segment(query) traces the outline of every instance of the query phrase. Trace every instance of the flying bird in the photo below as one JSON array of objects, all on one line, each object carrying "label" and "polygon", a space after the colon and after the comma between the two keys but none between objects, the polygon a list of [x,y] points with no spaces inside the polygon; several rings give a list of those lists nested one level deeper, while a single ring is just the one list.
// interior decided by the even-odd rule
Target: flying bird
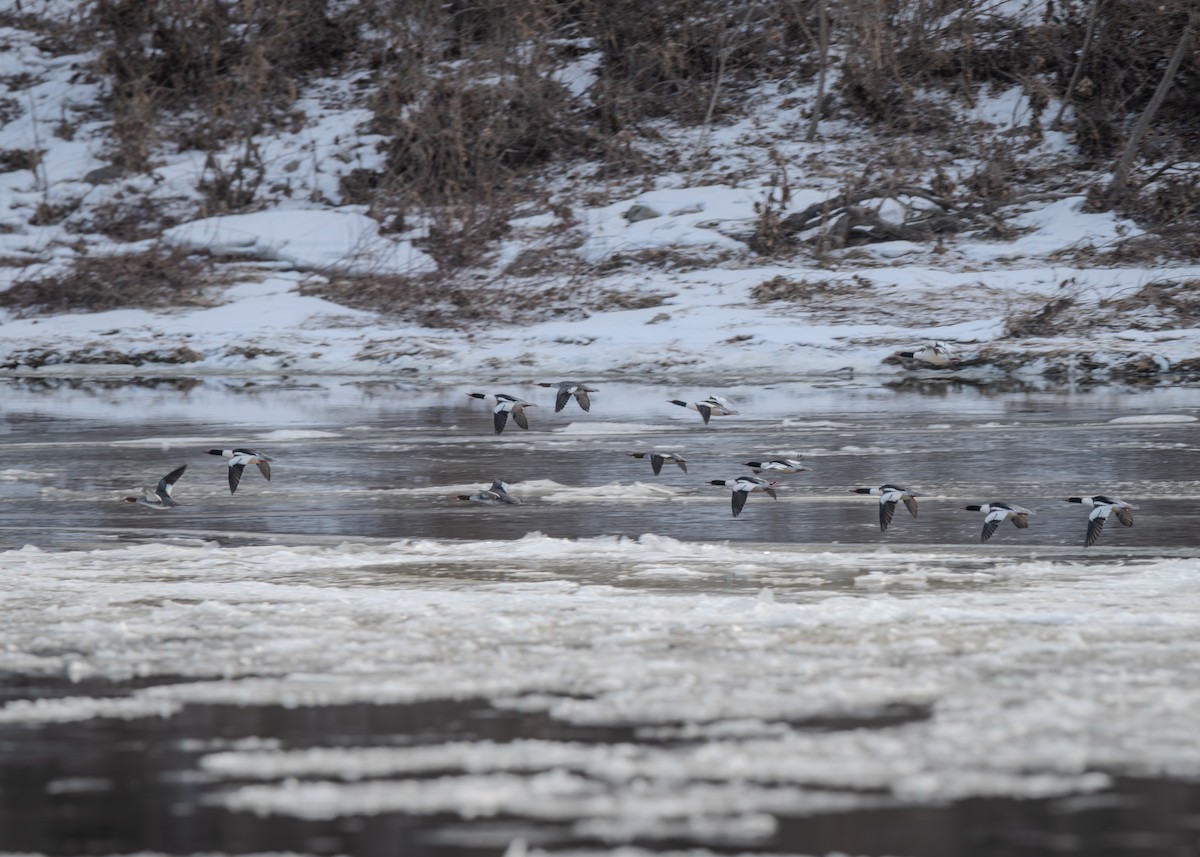
[{"label": "flying bird", "polygon": [[741,476],[733,479],[721,480],[710,480],[709,484],[723,486],[731,489],[732,513],[735,518],[740,514],[750,493],[760,491],[777,500],[777,495],[775,491],[776,481],[771,481],[755,476]]},{"label": "flying bird", "polygon": [[214,449],[207,450],[210,455],[222,456],[228,459],[228,479],[231,495],[235,492],[240,482],[244,470],[247,465],[256,465],[266,480],[271,481],[271,474],[270,463],[273,459],[266,455],[250,449],[239,448],[230,450]]},{"label": "flying bird", "polygon": [[914,519],[918,513],[917,494],[910,489],[890,484],[886,484],[881,487],[852,489],[853,493],[879,496],[879,521],[881,531],[886,531],[893,518],[897,502],[903,502]]},{"label": "flying bird", "polygon": [[555,408],[556,413],[562,411],[572,396],[575,398],[579,405],[585,412],[590,411],[590,402],[589,393],[596,392],[597,388],[575,382],[539,382],[538,386],[547,387],[557,387],[557,392]]},{"label": "flying bird", "polygon": [[1089,497],[1077,497],[1067,498],[1067,502],[1078,503],[1092,510],[1089,515],[1084,547],[1089,547],[1096,543],[1101,535],[1104,525],[1110,515],[1115,515],[1117,519],[1123,526],[1130,527],[1134,524],[1132,513],[1138,507],[1125,501],[1101,495]]},{"label": "flying bird", "polygon": [[965,506],[964,510],[985,512],[985,517],[980,542],[988,541],[1003,521],[1010,520],[1018,528],[1024,529],[1028,527],[1028,516],[1035,514],[1030,510],[1015,504],[996,501],[983,504]]},{"label": "flying bird", "polygon": [[124,502],[141,504],[154,509],[163,510],[182,505],[171,497],[174,485],[186,470],[187,464],[180,466],[162,478],[154,488],[144,487],[142,496],[125,497]]},{"label": "flying bird", "polygon": [[752,467],[755,474],[766,472],[785,474],[793,474],[811,470],[794,459],[776,459],[768,461],[755,461],[745,462],[745,466]]},{"label": "flying bird", "polygon": [[502,433],[507,423],[510,413],[518,426],[523,429],[529,429],[528,420],[524,412],[525,408],[537,406],[514,396],[502,393],[492,394],[477,393],[473,392],[466,395],[493,405],[494,427],[496,435]]},{"label": "flying bird", "polygon": [[739,413],[725,398],[711,394],[707,399],[697,402],[688,402],[680,400],[668,400],[670,403],[697,411],[702,416],[704,423],[708,424],[711,416],[720,416],[735,415]]},{"label": "flying bird", "polygon": [[626,453],[630,456],[639,459],[649,458],[654,475],[659,475],[665,462],[673,462],[682,470],[687,473],[687,464],[686,459],[676,453],[666,452],[637,452],[635,453]]},{"label": "flying bird", "polygon": [[502,480],[496,479],[492,483],[490,488],[482,489],[474,494],[466,494],[456,495],[456,499],[491,505],[520,505],[524,502],[519,498],[509,494]]},{"label": "flying bird", "polygon": [[943,341],[936,341],[911,351],[904,351],[898,352],[899,356],[917,361],[926,365],[936,367],[944,367],[958,362],[959,358],[951,345]]}]

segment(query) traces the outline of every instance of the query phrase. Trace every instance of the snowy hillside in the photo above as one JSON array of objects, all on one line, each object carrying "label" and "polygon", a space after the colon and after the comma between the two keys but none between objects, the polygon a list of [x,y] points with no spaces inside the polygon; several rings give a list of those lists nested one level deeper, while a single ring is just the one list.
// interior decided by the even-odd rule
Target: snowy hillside
[{"label": "snowy hillside", "polygon": [[[804,142],[817,82],[793,77],[739,84],[735,108],[692,126],[663,119],[639,123],[635,141],[645,169],[608,177],[595,159],[560,159],[537,169],[530,183],[540,188],[506,214],[500,235],[455,269],[433,247],[445,226],[429,208],[388,216],[351,198],[354,177],[387,169],[387,151],[371,121],[371,81],[360,66],[297,80],[293,121],[207,152],[171,144],[165,131],[140,171],[112,159],[114,124],[95,46],[79,53],[46,36],[48,20],[77,27],[85,20],[80,4],[41,0],[5,16],[0,32],[1,153],[0,287],[15,296],[0,313],[0,367],[15,372],[225,373],[231,371],[337,373],[410,372],[442,377],[502,378],[542,373],[595,377],[750,378],[894,374],[914,367],[894,354],[938,339],[952,344],[963,359],[957,376],[1121,380],[1200,371],[1200,314],[1191,295],[1200,276],[1200,260],[1163,252],[1163,242],[1117,210],[1092,212],[1087,197],[1108,175],[1086,168],[1069,130],[1074,108],[1066,106],[1064,130],[1051,130],[1060,102],[1036,103],[1027,84],[981,84],[970,99],[943,99],[955,137],[880,129],[839,110],[820,122],[814,141]],[[147,259],[161,271],[185,265],[179,297],[84,307],[58,295],[94,283],[102,295],[125,262]],[[577,108],[594,96],[596,54],[585,45],[560,61],[555,76]],[[1022,184],[994,209],[982,210],[967,191],[995,166],[998,146]],[[216,179],[236,182],[251,148],[255,170],[251,198],[237,211],[207,216]],[[1044,4],[1030,0],[1005,6],[1017,18],[1042,14]],[[841,228],[862,237],[837,248],[826,240],[840,217]],[[1194,174],[1198,165],[1181,159],[1157,181]],[[955,228],[904,238],[939,218],[955,220]],[[386,285],[407,298],[379,297]]]}]

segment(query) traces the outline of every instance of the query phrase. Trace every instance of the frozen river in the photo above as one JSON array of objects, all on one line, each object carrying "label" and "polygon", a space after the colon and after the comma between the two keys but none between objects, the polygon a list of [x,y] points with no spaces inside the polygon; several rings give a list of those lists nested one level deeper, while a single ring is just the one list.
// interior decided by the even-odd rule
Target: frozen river
[{"label": "frozen river", "polygon": [[[1200,834],[1200,542],[1196,535],[1200,388],[990,392],[944,380],[898,387],[842,382],[711,388],[597,382],[592,411],[553,411],[553,393],[529,384],[424,386],[342,379],[302,383],[215,379],[187,384],[0,380],[0,850],[53,854],[250,853],[475,855],[525,849],[559,855],[599,851],[914,854],[1193,854]],[[743,461],[802,455],[810,472],[779,477],[778,501],[755,493],[735,520],[727,489],[707,482],[750,473]],[[1082,549],[1088,511],[1063,498],[1101,492],[1138,504],[1132,529],[1110,521],[1097,547]],[[476,390],[529,397],[531,429],[493,434],[490,408],[464,394]],[[880,533],[876,500],[850,491],[890,481],[921,492],[918,518],[900,508],[888,532]],[[250,445],[274,456],[272,482],[250,467],[231,497],[223,462],[205,449]],[[1005,524],[985,546],[978,543],[983,516],[961,507],[998,499],[1034,509],[1027,531]],[[120,501],[182,463],[189,466],[166,513]],[[524,506],[489,507],[453,499],[503,477]],[[710,422],[668,401],[729,396],[742,413]],[[668,463],[659,476],[627,451],[670,450],[687,458],[687,473]]]}]

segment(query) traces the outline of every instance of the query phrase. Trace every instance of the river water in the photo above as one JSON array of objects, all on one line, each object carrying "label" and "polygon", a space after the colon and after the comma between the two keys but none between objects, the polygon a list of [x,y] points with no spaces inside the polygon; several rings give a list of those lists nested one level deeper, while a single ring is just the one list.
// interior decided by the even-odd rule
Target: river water
[{"label": "river water", "polygon": [[[480,854],[527,848],[560,855],[613,849],[891,854],[1196,853],[1200,751],[1193,749],[1200,646],[1200,552],[1195,529],[1198,388],[998,389],[939,380],[891,386],[850,380],[711,388],[600,382],[589,414],[572,403],[556,415],[551,391],[520,383],[495,388],[353,379],[219,378],[191,381],[83,378],[0,381],[0,825],[0,849],[50,854],[225,853]],[[728,490],[707,482],[750,473],[745,461],[803,455],[810,472],[779,477],[777,501],[756,493],[734,519]],[[1100,492],[1138,504],[1132,529],[1110,522],[1096,548],[1082,549],[1087,511],[1063,498]],[[531,428],[493,433],[490,408],[465,394],[475,390],[527,396]],[[921,493],[918,518],[901,509],[881,534],[875,500],[850,490],[890,481]],[[274,457],[271,482],[250,467],[231,496],[223,461],[205,450],[250,445]],[[1034,509],[1027,531],[1006,525],[980,546],[982,516],[961,507],[998,499]],[[164,513],[121,501],[182,463],[189,465],[173,495],[184,505]],[[732,398],[742,413],[710,421],[667,402],[716,393]],[[458,498],[502,477],[523,506],[484,507]],[[655,449],[684,455],[687,473],[668,463],[660,475],[625,453]]]}]

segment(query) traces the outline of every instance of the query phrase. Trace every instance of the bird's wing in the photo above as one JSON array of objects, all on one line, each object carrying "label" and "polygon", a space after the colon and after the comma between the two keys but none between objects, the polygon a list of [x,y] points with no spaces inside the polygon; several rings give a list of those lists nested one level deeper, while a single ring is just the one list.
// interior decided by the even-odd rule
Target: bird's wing
[{"label": "bird's wing", "polygon": [[660,473],[664,462],[663,456],[654,453],[651,457],[651,463],[653,472],[656,476]]},{"label": "bird's wing", "polygon": [[774,499],[777,499],[777,494],[775,488],[769,486],[762,489],[766,494],[770,496]]},{"label": "bird's wing", "polygon": [[555,411],[556,413],[562,411],[565,406],[572,396],[569,390],[565,388],[559,388],[556,398]]},{"label": "bird's wing", "polygon": [[1085,548],[1091,546],[1097,542],[1101,534],[1106,520],[1106,516],[1102,516],[1098,517],[1093,514],[1089,516],[1089,520],[1084,545]]},{"label": "bird's wing", "polygon": [[267,481],[271,481],[271,470],[268,458],[262,457],[257,457],[257,464],[258,468]]},{"label": "bird's wing", "polygon": [[1028,518],[1026,513],[1020,513],[1022,514],[1017,514],[1011,517],[1012,522],[1015,527],[1023,529],[1027,529],[1029,525]]},{"label": "bird's wing", "polygon": [[586,390],[579,389],[574,393],[575,397],[581,408],[585,411],[590,411],[590,399]]},{"label": "bird's wing", "polygon": [[980,541],[982,543],[988,541],[998,528],[1000,521],[999,519],[993,520],[990,514],[985,520],[982,530]]},{"label": "bird's wing", "polygon": [[712,414],[712,410],[710,406],[704,404],[698,403],[696,407],[698,411],[701,415],[705,424],[708,424]]},{"label": "bird's wing", "polygon": [[184,464],[172,471],[161,479],[157,486],[157,493],[162,496],[169,497],[175,483],[182,475],[188,466]]},{"label": "bird's wing", "polygon": [[912,495],[904,495],[902,498],[907,509],[914,518],[918,516],[918,507],[917,500]]},{"label": "bird's wing", "polygon": [[687,473],[687,466],[685,460],[676,456],[674,459],[677,466],[682,469],[684,473]]},{"label": "bird's wing", "polygon": [[1130,508],[1122,507],[1115,507],[1114,512],[1119,522],[1124,526],[1129,527],[1133,526],[1133,516]]},{"label": "bird's wing", "polygon": [[896,503],[894,500],[888,501],[881,500],[879,508],[879,519],[881,531],[885,531],[888,527],[893,519]]},{"label": "bird's wing", "polygon": [[235,463],[231,461],[228,468],[228,478],[231,494],[235,492],[240,482],[244,470],[245,464]]},{"label": "bird's wing", "polygon": [[524,407],[518,405],[512,407],[512,412],[514,420],[519,427],[523,429],[529,429],[528,419],[524,412]]},{"label": "bird's wing", "polygon": [[737,490],[732,491],[732,508],[733,516],[736,517],[739,515],[743,508],[749,495],[749,491]]},{"label": "bird's wing", "polygon": [[494,427],[496,435],[502,433],[507,423],[509,408],[504,404],[495,406],[494,413]]}]

